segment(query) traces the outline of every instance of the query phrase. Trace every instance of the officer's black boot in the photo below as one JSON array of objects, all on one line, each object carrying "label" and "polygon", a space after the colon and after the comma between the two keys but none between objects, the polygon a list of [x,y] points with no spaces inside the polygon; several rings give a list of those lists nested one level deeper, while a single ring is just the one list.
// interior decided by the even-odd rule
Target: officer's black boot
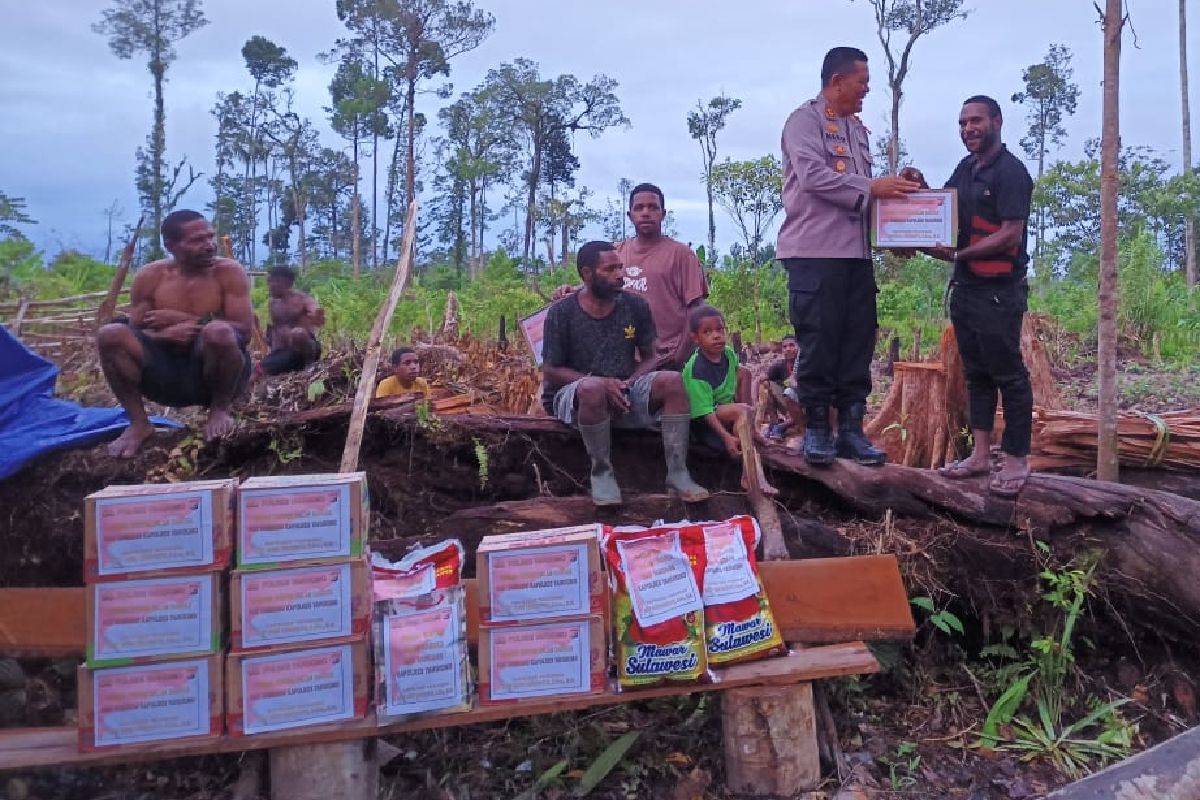
[{"label": "officer's black boot", "polygon": [[826,465],[831,464],[836,456],[836,452],[829,422],[829,410],[827,406],[805,407],[806,423],[803,444],[803,453],[806,461],[812,465]]},{"label": "officer's black boot", "polygon": [[886,453],[873,445],[863,432],[863,422],[865,414],[865,403],[860,402],[838,409],[838,433],[836,447],[837,457],[851,459],[860,465],[879,466],[886,462]]}]

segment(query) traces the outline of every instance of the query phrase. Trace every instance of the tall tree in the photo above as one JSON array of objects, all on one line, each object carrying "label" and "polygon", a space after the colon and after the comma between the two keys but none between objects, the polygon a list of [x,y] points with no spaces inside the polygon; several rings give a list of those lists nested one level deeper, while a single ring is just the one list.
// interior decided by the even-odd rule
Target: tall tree
[{"label": "tall tree", "polygon": [[149,140],[149,207],[144,209],[150,213],[154,228],[150,236],[149,251],[153,258],[161,254],[159,235],[168,193],[165,160],[166,149],[164,87],[168,67],[177,57],[174,44],[208,23],[198,0],[115,0],[113,7],[103,10],[101,21],[92,25],[93,31],[109,37],[109,47],[117,57],[124,60],[132,59],[137,52],[148,55],[147,67],[153,78],[154,90],[154,121]]},{"label": "tall tree", "polygon": [[[254,80],[253,92],[250,98],[248,128],[248,147],[245,154],[245,202],[250,208],[250,263],[257,263],[256,255],[258,215],[258,197],[257,166],[260,161],[264,163],[271,157],[264,129],[264,120],[271,112],[277,112],[275,91],[292,79],[298,66],[296,60],[288,55],[285,48],[260,35],[249,37],[241,51],[247,70]],[[268,199],[268,209],[272,206]]]},{"label": "tall tree", "polygon": [[1120,139],[1119,122],[1119,85],[1122,32],[1125,20],[1122,0],[1107,0],[1102,14],[1103,46],[1103,112],[1101,151],[1101,234],[1099,280],[1099,313],[1097,329],[1097,355],[1099,378],[1098,405],[1098,447],[1096,476],[1099,480],[1114,481],[1118,480],[1117,395],[1116,353],[1117,335],[1116,324],[1118,300],[1118,241],[1117,206]]},{"label": "tall tree", "polygon": [[716,255],[715,242],[716,229],[714,213],[713,168],[717,153],[717,135],[724,127],[729,114],[741,107],[742,103],[740,99],[730,98],[723,93],[705,103],[698,101],[695,110],[688,112],[687,119],[689,133],[693,139],[697,140],[701,148],[707,198],[708,222],[708,262],[710,266],[714,264]]},{"label": "tall tree", "polygon": [[[900,128],[899,113],[903,95],[903,84],[909,72],[912,51],[919,38],[957,19],[965,19],[969,12],[962,8],[964,0],[867,0],[874,13],[878,38],[883,49],[887,64],[887,82],[891,95],[888,158],[888,172],[893,174],[897,173],[900,157]],[[893,34],[902,34],[905,38],[893,42]]]},{"label": "tall tree", "polygon": [[11,196],[0,190],[0,237],[7,239],[25,239],[24,234],[15,226],[21,224],[36,224],[38,223],[25,212],[26,202],[25,198]]},{"label": "tall tree", "polygon": [[295,224],[298,228],[298,241],[301,271],[306,270],[308,265],[307,211],[309,202],[309,182],[307,178],[319,156],[320,150],[317,133],[308,119],[301,117],[292,110],[294,97],[290,88],[283,91],[284,109],[272,108],[275,115],[274,125],[264,126],[265,135],[273,141],[276,156],[286,167],[290,183],[287,193],[287,202],[281,206],[287,210],[288,226]]},{"label": "tall tree", "polygon": [[110,205],[101,212],[106,217],[106,245],[104,259],[104,263],[109,263],[112,255],[113,235],[113,228],[115,222],[124,212],[118,199],[114,199]]},{"label": "tall tree", "polygon": [[[1061,146],[1066,136],[1064,117],[1075,113],[1079,92],[1078,86],[1072,82],[1071,51],[1063,45],[1052,44],[1043,60],[1026,68],[1023,73],[1024,89],[1012,95],[1012,101],[1026,106],[1029,127],[1020,144],[1028,156],[1037,161],[1037,176],[1039,180],[1043,177],[1050,145]],[[1045,213],[1038,211],[1034,262],[1040,265],[1042,245],[1045,238]]]},{"label": "tall tree", "polygon": [[[1182,137],[1183,171],[1186,176],[1193,172],[1187,49],[1186,0],[1179,0],[1178,9],[1179,56],[1182,121]],[[1185,271],[1186,283],[1189,289],[1195,289],[1198,282],[1197,270],[1196,219],[1190,216],[1185,222]]]},{"label": "tall tree", "polygon": [[734,162],[727,159],[713,168],[713,184],[716,200],[727,212],[741,231],[743,240],[754,264],[758,263],[759,252],[769,226],[782,209],[782,165],[775,155],[767,155],[758,159]]},{"label": "tall tree", "polygon": [[584,131],[597,138],[608,127],[629,124],[614,93],[617,85],[613,79],[599,74],[585,85],[572,75],[561,75],[556,78],[542,80],[537,63],[519,58],[489,72],[485,81],[486,90],[499,108],[504,109],[511,127],[523,143],[527,158],[524,175],[525,205],[522,257],[525,267],[530,264],[535,229],[537,192],[541,183],[545,152],[558,137]]},{"label": "tall tree", "polygon": [[352,52],[345,54],[329,87],[333,105],[328,110],[331,114],[331,124],[335,131],[351,142],[354,171],[354,190],[351,207],[351,250],[352,270],[354,277],[359,277],[361,265],[361,195],[359,188],[360,147],[364,139],[371,136],[373,132],[387,127],[387,116],[382,110],[386,105],[390,90],[386,83],[372,77],[365,63]]}]

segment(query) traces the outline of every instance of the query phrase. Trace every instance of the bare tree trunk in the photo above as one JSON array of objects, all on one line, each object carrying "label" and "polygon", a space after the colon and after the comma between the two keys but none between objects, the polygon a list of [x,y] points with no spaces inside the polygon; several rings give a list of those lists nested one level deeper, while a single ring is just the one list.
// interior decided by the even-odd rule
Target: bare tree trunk
[{"label": "bare tree trunk", "polygon": [[152,133],[151,157],[153,174],[152,183],[152,193],[153,227],[151,253],[156,254],[161,253],[160,231],[164,214],[162,204],[164,191],[165,127],[165,106],[163,92],[163,86],[167,64],[163,60],[162,45],[164,41],[160,21],[161,3],[154,2],[154,49],[152,53],[150,68],[154,81],[154,125]]},{"label": "bare tree trunk", "polygon": [[[1184,174],[1190,174],[1193,170],[1187,53],[1186,10],[1186,0],[1179,0],[1178,11],[1180,83],[1182,110],[1183,168]],[[1186,283],[1189,289],[1196,289],[1197,282],[1196,221],[1194,217],[1189,216],[1185,223],[1185,269]]]},{"label": "bare tree trunk", "polygon": [[540,181],[541,139],[535,136],[531,166],[527,183],[527,199],[525,221],[523,259],[523,265],[529,268],[532,252],[533,242],[535,234],[535,217],[536,189]]},{"label": "bare tree trunk", "polygon": [[898,171],[900,132],[899,125],[899,116],[902,94],[902,84],[897,80],[891,87],[890,132],[888,147],[888,174],[895,175]]},{"label": "bare tree trunk", "polygon": [[353,172],[354,190],[351,202],[351,248],[352,276],[357,280],[360,276],[361,254],[361,211],[359,189],[359,175],[357,142],[355,142]]},{"label": "bare tree trunk", "polygon": [[[715,236],[716,232],[714,210],[714,200],[711,175],[712,171],[712,165],[710,161],[706,166],[706,188],[708,212],[708,247],[707,260],[709,266],[715,266]],[[624,226],[622,223],[622,233],[624,233]]]},{"label": "bare tree trunk", "polygon": [[415,198],[416,155],[415,150],[415,89],[416,83],[415,68],[411,68],[407,79],[405,104],[406,110],[406,148],[405,202],[403,207],[408,208]]},{"label": "bare tree trunk", "polygon": [[1118,266],[1117,227],[1118,165],[1120,141],[1119,122],[1119,74],[1122,30],[1124,22],[1122,0],[1107,0],[1103,20],[1104,51],[1103,84],[1103,112],[1101,158],[1101,242],[1099,276],[1098,362],[1099,382],[1097,479],[1116,482],[1118,475],[1117,429],[1116,316],[1118,301],[1117,270]]}]

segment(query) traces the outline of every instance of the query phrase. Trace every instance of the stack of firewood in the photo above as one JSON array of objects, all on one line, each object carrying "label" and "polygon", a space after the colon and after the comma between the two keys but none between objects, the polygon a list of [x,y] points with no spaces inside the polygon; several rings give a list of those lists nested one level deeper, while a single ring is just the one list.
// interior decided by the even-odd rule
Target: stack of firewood
[{"label": "stack of firewood", "polygon": [[[1187,471],[1200,470],[1200,408],[1153,414],[1122,412],[1118,419],[1118,455],[1121,466]],[[1037,408],[1034,415],[1032,467],[1036,470],[1057,470],[1086,471],[1094,468],[1097,460],[1097,416],[1093,413]]]}]

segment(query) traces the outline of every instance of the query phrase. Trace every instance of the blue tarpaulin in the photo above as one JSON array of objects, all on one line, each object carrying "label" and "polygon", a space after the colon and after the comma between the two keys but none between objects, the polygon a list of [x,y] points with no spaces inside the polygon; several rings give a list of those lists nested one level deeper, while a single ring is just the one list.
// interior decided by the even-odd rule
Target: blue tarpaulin
[{"label": "blue tarpaulin", "polygon": [[[88,445],[125,428],[130,423],[123,409],[86,407],[52,396],[59,369],[56,365],[29,350],[5,328],[0,327],[0,480],[7,478],[36,456],[59,449]],[[182,427],[181,423],[155,416],[152,420],[157,426]]]}]

